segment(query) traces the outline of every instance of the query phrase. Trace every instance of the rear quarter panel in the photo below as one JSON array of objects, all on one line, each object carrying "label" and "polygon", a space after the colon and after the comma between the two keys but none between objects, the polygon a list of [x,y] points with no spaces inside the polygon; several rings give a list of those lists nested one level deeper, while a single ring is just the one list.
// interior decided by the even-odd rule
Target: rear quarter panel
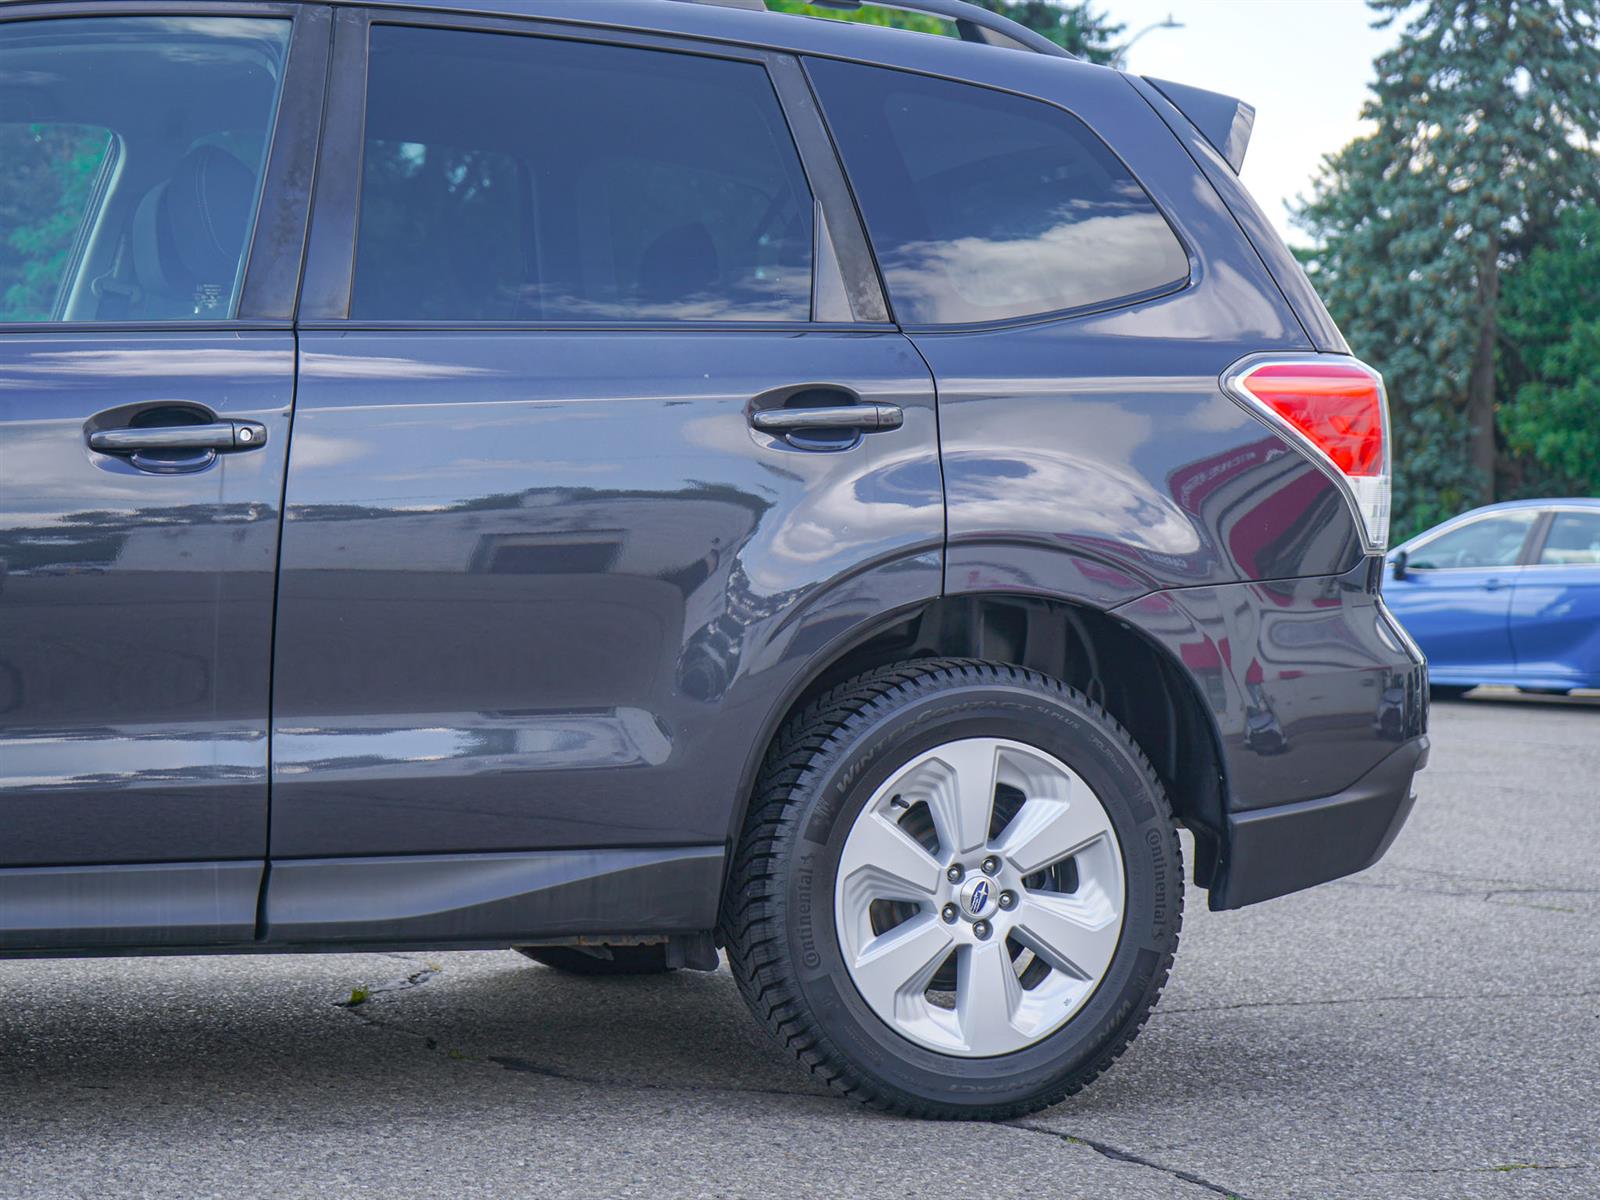
[{"label": "rear quarter panel", "polygon": [[1069,61],[1000,51],[962,56],[959,79],[1033,95],[1079,116],[1119,155],[1162,210],[1189,254],[1189,285],[1159,298],[1083,314],[977,328],[908,330],[937,380],[949,523],[946,586],[950,593],[1008,591],[1048,593],[1108,606],[1160,589],[1345,573],[1362,557],[1352,514],[1338,489],[1313,463],[1222,390],[1219,377],[1242,356],[1261,351],[1311,351],[1312,344],[1234,218],[1166,125],[1116,72]]}]

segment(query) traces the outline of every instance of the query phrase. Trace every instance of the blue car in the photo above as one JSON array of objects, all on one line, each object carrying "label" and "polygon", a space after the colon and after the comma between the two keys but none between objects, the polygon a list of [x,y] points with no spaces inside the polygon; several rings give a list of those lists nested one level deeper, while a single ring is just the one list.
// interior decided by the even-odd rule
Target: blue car
[{"label": "blue car", "polygon": [[1600,688],[1600,498],[1511,501],[1475,509],[1422,533],[1389,553],[1384,600],[1426,654],[1435,693],[1460,694],[1479,684],[1511,684],[1528,691],[1563,692],[1579,688]]}]

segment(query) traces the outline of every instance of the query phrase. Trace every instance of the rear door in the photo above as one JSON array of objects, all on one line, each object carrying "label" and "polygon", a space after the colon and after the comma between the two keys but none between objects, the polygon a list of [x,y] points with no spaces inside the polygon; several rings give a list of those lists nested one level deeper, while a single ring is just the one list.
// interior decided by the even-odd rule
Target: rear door
[{"label": "rear door", "polygon": [[890,324],[827,141],[794,62],[776,55],[519,22],[453,18],[448,30],[418,18],[343,13],[302,316],[299,391],[288,485],[276,646],[272,848],[275,858],[522,851],[561,847],[702,846],[718,860],[737,797],[769,728],[813,654],[939,591],[943,515],[931,378],[914,349]]},{"label": "rear door", "polygon": [[1516,655],[1519,680],[1535,686],[1600,687],[1600,507],[1554,509],[1527,566],[1518,573],[1511,610],[1510,631]]},{"label": "rear door", "polygon": [[0,21],[0,860],[0,945],[229,940],[251,936],[266,835],[270,643],[280,504],[294,376],[292,318],[330,32],[327,11],[279,5],[173,5],[156,15],[125,15],[125,4],[56,20],[60,6],[12,9]]}]

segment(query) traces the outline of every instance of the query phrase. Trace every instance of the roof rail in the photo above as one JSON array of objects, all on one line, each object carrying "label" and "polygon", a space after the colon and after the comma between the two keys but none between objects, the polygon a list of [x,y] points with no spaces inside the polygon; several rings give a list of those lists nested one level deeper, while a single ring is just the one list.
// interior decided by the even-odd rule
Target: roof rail
[{"label": "roof rail", "polygon": [[[812,5],[846,11],[856,11],[866,6],[889,8],[937,17],[953,22],[961,40],[1069,58],[1078,57],[1041,34],[1017,22],[965,0],[808,0]],[[686,0],[693,3],[702,3],[760,11],[766,9],[765,0]]]}]

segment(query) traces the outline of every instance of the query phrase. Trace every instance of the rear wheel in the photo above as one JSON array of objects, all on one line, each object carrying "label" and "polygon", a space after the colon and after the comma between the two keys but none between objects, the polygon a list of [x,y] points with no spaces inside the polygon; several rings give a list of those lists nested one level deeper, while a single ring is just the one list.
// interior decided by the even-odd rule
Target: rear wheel
[{"label": "rear wheel", "polygon": [[533,960],[567,973],[587,976],[608,975],[640,975],[665,973],[675,968],[667,966],[667,945],[663,944],[582,947],[574,946],[540,946],[516,947],[517,952]]},{"label": "rear wheel", "polygon": [[821,698],[783,730],[769,754],[736,855],[724,908],[724,936],[733,973],[757,1017],[815,1073],[872,1106],[931,1117],[1005,1118],[1044,1107],[1085,1086],[1122,1052],[1142,1026],[1167,977],[1181,922],[1182,873],[1175,828],[1161,785],[1131,737],[1102,709],[1059,682],[1021,668],[943,659],[874,671]]}]

